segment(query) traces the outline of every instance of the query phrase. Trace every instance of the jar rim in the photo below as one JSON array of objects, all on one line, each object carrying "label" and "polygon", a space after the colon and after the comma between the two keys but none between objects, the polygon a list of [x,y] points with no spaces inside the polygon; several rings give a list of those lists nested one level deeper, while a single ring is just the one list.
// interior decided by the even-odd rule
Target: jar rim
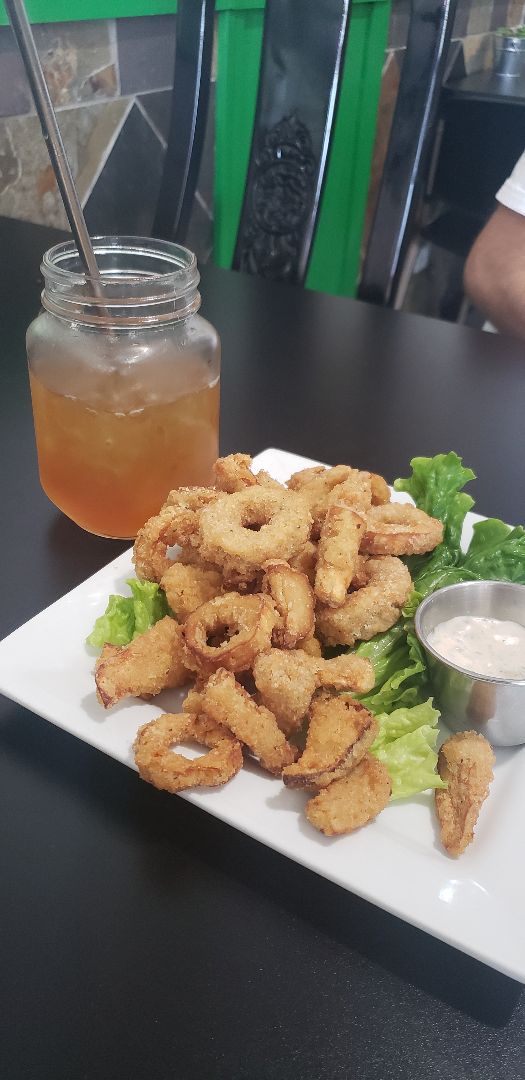
[{"label": "jar rim", "polygon": [[42,300],[44,307],[52,313],[97,324],[110,318],[122,323],[141,325],[182,318],[196,311],[201,303],[197,289],[200,280],[195,253],[177,243],[148,237],[118,236],[98,236],[92,240],[101,275],[95,286],[94,279],[85,272],[74,239],[59,243],[45,252],[41,264],[45,285]]},{"label": "jar rim", "polygon": [[[96,258],[118,253],[123,256],[137,256],[165,261],[167,268],[164,272],[152,272],[143,276],[141,280],[160,280],[167,286],[172,280],[174,287],[182,277],[191,279],[185,284],[198,285],[200,278],[195,254],[185,247],[174,242],[147,237],[106,235],[91,238]],[[43,275],[59,283],[85,285],[94,280],[82,267],[75,240],[68,240],[55,245],[44,253],[41,268]],[[79,267],[78,271],[61,265],[67,260],[75,261]],[[112,276],[105,274],[101,269],[103,286],[112,280]]]}]

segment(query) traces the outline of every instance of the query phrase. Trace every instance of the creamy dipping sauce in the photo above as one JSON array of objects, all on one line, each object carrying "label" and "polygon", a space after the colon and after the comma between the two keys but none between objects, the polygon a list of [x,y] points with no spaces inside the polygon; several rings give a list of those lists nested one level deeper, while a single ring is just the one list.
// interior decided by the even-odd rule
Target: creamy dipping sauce
[{"label": "creamy dipping sauce", "polygon": [[525,627],[515,622],[479,616],[459,616],[445,621],[434,628],[428,635],[428,641],[432,648],[445,659],[461,667],[481,675],[510,679],[525,679]]}]

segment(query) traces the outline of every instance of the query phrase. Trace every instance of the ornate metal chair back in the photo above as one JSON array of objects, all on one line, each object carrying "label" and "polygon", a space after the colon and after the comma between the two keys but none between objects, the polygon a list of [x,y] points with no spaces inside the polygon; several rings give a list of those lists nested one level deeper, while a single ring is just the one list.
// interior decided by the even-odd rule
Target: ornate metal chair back
[{"label": "ornate metal chair back", "polygon": [[304,283],[312,247],[327,164],[350,16],[351,0],[267,0],[257,103],[245,193],[233,261],[233,268],[277,280]]}]

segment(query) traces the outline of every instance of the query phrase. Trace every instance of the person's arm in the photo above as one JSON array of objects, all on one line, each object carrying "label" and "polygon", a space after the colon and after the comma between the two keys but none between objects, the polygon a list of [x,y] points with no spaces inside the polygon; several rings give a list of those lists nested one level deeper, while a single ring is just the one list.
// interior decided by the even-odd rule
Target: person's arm
[{"label": "person's arm", "polygon": [[498,330],[525,339],[525,216],[500,204],[476,240],[466,262],[464,277],[465,291],[476,306],[482,311]]}]

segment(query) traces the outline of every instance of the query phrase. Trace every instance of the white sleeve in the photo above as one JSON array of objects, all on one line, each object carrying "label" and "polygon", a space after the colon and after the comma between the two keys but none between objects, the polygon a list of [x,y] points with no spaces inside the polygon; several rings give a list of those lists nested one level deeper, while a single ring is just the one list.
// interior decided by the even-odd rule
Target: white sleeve
[{"label": "white sleeve", "polygon": [[525,153],[523,153],[516,164],[511,175],[504,183],[497,193],[496,198],[501,204],[514,211],[525,216]]}]

